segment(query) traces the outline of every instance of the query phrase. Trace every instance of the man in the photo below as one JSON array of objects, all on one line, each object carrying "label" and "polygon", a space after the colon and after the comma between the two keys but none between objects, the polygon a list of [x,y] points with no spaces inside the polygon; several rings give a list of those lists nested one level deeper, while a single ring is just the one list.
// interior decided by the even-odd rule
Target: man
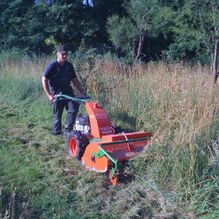
[{"label": "man", "polygon": [[45,92],[49,100],[51,101],[53,109],[53,135],[60,135],[62,132],[62,123],[61,125],[63,111],[65,107],[67,111],[67,115],[64,132],[66,133],[71,131],[75,122],[76,116],[79,108],[79,104],[71,100],[66,100],[54,101],[55,99],[54,95],[61,93],[70,96],[74,96],[73,90],[71,86],[71,82],[73,82],[74,86],[79,90],[82,95],[85,93],[77,77],[73,65],[67,60],[68,50],[64,45],[60,45],[57,50],[57,60],[52,61],[45,69],[44,73],[42,77],[42,85]]}]

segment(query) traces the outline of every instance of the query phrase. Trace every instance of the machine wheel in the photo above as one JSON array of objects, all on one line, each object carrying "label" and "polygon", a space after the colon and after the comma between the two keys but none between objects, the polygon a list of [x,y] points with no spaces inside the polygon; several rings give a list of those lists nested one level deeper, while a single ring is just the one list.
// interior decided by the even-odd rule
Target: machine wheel
[{"label": "machine wheel", "polygon": [[73,135],[69,135],[68,138],[67,142],[68,150],[69,155],[75,159],[80,160],[82,156],[83,150],[83,144],[82,140],[77,137],[79,136]]}]

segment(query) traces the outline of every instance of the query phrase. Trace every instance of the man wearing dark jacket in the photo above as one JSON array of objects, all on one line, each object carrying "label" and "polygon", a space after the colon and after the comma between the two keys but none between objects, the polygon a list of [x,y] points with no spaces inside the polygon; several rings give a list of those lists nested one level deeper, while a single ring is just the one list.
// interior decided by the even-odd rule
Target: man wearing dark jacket
[{"label": "man wearing dark jacket", "polygon": [[67,59],[68,51],[66,47],[63,45],[58,47],[57,52],[57,60],[52,61],[51,63],[47,65],[44,71],[42,78],[42,85],[45,92],[49,100],[51,101],[53,109],[53,135],[60,135],[62,132],[62,126],[61,121],[64,108],[66,108],[67,112],[67,116],[65,126],[65,132],[70,132],[73,128],[78,110],[79,108],[79,104],[71,100],[65,100],[55,101],[55,95],[60,93],[74,97],[73,90],[71,86],[71,82],[73,82],[74,86],[78,89],[82,96],[85,93],[77,77],[73,66]]}]

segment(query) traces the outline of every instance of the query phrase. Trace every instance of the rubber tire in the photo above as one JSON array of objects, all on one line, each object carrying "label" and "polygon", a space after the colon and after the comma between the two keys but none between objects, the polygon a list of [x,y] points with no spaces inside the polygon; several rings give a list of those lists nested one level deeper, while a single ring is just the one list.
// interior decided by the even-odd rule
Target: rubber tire
[{"label": "rubber tire", "polygon": [[68,154],[75,159],[80,160],[82,156],[82,142],[81,140],[76,137],[78,136],[73,135],[69,135],[67,140]]}]

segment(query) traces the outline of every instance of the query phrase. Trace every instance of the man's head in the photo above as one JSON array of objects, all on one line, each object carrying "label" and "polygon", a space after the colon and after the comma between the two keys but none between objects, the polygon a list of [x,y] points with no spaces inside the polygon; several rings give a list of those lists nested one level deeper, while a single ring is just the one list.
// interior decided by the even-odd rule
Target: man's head
[{"label": "man's head", "polygon": [[68,50],[66,46],[64,45],[60,45],[57,49],[57,61],[61,64],[62,64],[67,60]]}]

